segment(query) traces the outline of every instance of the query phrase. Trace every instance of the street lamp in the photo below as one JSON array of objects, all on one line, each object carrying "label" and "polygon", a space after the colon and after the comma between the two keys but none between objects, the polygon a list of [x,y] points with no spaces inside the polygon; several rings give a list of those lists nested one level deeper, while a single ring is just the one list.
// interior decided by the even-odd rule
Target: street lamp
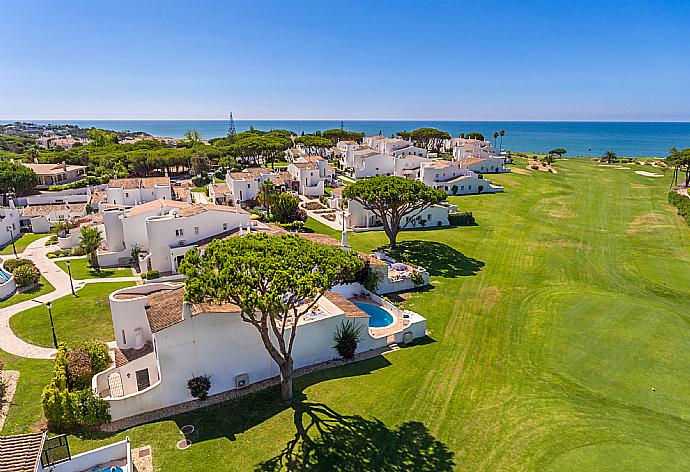
[{"label": "street lamp", "polygon": [[74,291],[73,281],[71,273],[71,261],[68,259],[66,262],[67,267],[69,276],[71,289],[72,295],[76,297],[75,290]]},{"label": "street lamp", "polygon": [[8,231],[9,231],[11,235],[11,239],[13,250],[16,259],[18,257],[15,245],[15,240],[13,231],[13,227],[11,225],[6,227]]},{"label": "street lamp", "polygon": [[52,302],[48,301],[48,302],[44,303],[48,310],[50,319],[52,333],[54,345],[55,349],[58,349],[58,344],[55,331],[53,319],[52,314]]}]

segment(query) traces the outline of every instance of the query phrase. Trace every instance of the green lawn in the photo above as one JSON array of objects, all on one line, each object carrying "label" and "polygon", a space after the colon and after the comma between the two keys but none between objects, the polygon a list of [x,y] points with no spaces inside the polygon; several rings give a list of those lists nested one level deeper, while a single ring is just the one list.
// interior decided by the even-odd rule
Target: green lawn
[{"label": "green lawn", "polygon": [[[432,288],[403,296],[405,306],[428,317],[429,339],[378,358],[302,377],[295,382],[297,401],[293,408],[280,404],[276,388],[233,402],[130,429],[111,436],[70,436],[73,454],[129,436],[134,446],[152,444],[155,470],[253,470],[285,448],[308,417],[321,419],[336,447],[316,441],[318,469],[329,470],[336,464],[356,470],[389,469],[395,458],[427,449],[423,446],[434,440],[444,443],[421,457],[431,471],[448,468],[447,447],[458,470],[687,470],[690,466],[690,322],[688,276],[690,269],[690,228],[665,201],[669,177],[653,179],[583,160],[555,161],[558,174],[539,172],[493,176],[494,182],[507,186],[504,194],[449,198],[464,211],[472,211],[479,226],[403,232],[399,251],[407,261],[425,265],[431,273]],[[33,405],[12,406],[8,420],[11,433],[27,429]],[[349,242],[355,249],[367,251],[386,243],[383,233],[350,234]],[[191,449],[178,452],[179,426],[191,422],[196,426]],[[36,368],[31,361],[23,361],[31,376]],[[308,222],[310,228],[323,231],[323,225]]]},{"label": "green lawn", "polygon": [[[50,236],[52,235],[48,233],[44,234],[24,233],[17,239],[15,239],[15,244],[16,250],[18,254],[23,252],[29,244],[39,239]],[[0,252],[0,254],[5,255],[9,255],[13,254],[13,248],[11,242],[9,245],[3,248]]]},{"label": "green lawn", "polygon": [[20,293],[16,293],[10,297],[0,302],[0,308],[5,308],[9,306],[23,302],[51,292],[55,289],[42,275],[39,284],[26,292]]},{"label": "green lawn", "polygon": [[[121,288],[133,285],[132,283],[104,283],[87,284],[83,289],[78,291],[76,299],[71,294],[54,301],[52,307],[55,329],[58,341],[76,342],[89,339],[97,339],[105,341],[113,340],[113,329],[108,297],[111,292]],[[53,343],[48,313],[46,306],[38,305],[33,308],[14,315],[10,320],[10,327],[16,335],[29,343],[52,348]]]},{"label": "green lawn", "polygon": [[[82,258],[76,259],[71,259],[71,269],[72,277],[77,280],[98,278],[119,277],[132,277],[133,274],[130,268],[104,268],[98,271],[90,268],[86,257]],[[54,261],[63,271],[67,272],[67,265],[65,260]]]}]

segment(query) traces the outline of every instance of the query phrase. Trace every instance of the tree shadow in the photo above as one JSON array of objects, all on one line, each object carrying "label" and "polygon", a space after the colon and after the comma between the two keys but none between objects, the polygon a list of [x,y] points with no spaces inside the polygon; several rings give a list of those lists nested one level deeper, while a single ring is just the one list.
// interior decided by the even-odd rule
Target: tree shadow
[{"label": "tree shadow", "polygon": [[450,278],[476,275],[486,263],[467,256],[447,245],[439,242],[431,241],[409,240],[398,242],[395,250],[380,248],[380,250],[386,250],[392,257],[401,262],[425,267],[431,276],[440,276]]},{"label": "tree shadow", "polygon": [[377,419],[368,420],[358,415],[349,416],[341,415],[323,403],[298,402],[294,406],[294,422],[296,430],[294,438],[290,440],[280,454],[260,464],[255,470],[264,472],[281,470],[296,471],[314,471],[331,470],[359,472],[365,470],[406,471],[452,471],[454,466],[453,455],[446,445],[434,438],[423,424],[418,422],[407,422],[394,429],[388,428],[384,423]]}]

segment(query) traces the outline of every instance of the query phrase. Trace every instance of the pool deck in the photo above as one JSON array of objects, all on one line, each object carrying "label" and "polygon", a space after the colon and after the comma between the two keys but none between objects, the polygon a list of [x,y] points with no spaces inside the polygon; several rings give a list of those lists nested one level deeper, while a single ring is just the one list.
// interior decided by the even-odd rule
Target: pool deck
[{"label": "pool deck", "polygon": [[369,327],[369,333],[376,338],[388,336],[394,334],[403,330],[405,326],[399,313],[393,312],[370,298],[366,297],[353,297],[349,299],[352,303],[364,303],[380,307],[390,313],[393,318],[394,322],[388,326],[379,328]]}]

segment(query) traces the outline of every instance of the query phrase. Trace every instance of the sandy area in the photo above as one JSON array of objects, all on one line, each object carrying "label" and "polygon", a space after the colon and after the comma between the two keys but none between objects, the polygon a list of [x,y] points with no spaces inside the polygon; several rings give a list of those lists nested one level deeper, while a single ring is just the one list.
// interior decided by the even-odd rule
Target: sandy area
[{"label": "sandy area", "polygon": [[19,377],[19,371],[14,371],[4,370],[0,372],[0,376],[7,384],[7,390],[5,396],[0,403],[0,430],[2,430],[12,400],[15,393],[17,384]]},{"label": "sandy area", "polygon": [[637,170],[638,171],[633,171],[637,174],[648,177],[663,177],[663,174],[654,173],[650,172]]}]

